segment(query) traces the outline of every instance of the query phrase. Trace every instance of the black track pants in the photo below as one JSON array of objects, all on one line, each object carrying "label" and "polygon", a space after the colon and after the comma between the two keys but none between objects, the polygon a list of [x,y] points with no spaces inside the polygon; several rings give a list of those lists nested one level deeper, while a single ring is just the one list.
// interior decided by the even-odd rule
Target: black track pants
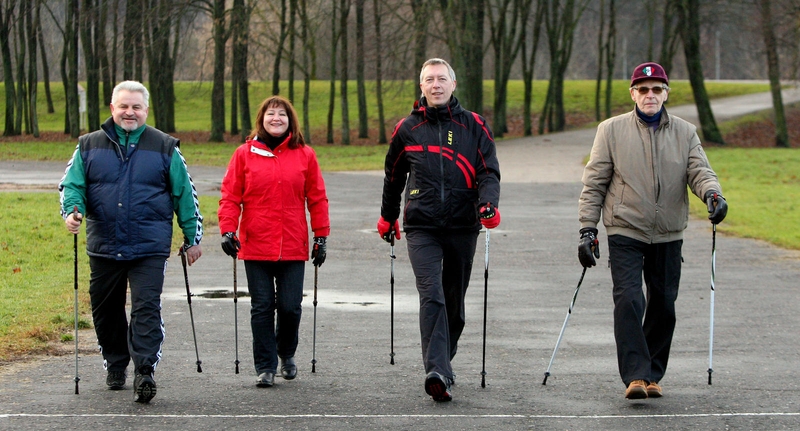
[{"label": "black track pants", "polygon": [[422,354],[426,373],[434,371],[448,377],[453,377],[451,362],[457,351],[457,344],[465,324],[464,299],[469,284],[478,233],[477,231],[438,231],[414,230],[406,233],[409,257],[416,279],[420,303],[420,327]]},{"label": "black track pants", "polygon": [[[619,373],[626,387],[632,380],[644,380],[648,382],[659,382],[665,374],[676,321],[675,304],[678,294],[681,270],[681,254],[682,240],[655,244],[649,244],[619,235],[612,235],[608,238],[614,302],[614,330],[617,347]],[[643,277],[646,288],[646,297],[642,287]]]},{"label": "black track pants", "polygon": [[[90,257],[91,276],[89,289],[94,325],[106,369],[116,371],[125,370],[132,358],[135,368],[145,365],[156,367],[161,357],[164,338],[164,327],[161,315],[161,296],[167,259],[163,257],[150,257],[127,261],[123,261],[94,257]],[[131,311],[129,326],[125,309],[127,290],[130,283]]]}]

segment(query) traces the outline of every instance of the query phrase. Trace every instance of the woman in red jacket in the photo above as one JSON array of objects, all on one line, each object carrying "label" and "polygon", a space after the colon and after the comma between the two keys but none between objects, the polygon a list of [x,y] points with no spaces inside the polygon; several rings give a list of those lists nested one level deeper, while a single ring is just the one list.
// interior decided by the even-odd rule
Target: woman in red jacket
[{"label": "woman in red jacket", "polygon": [[330,231],[328,202],[323,178],[313,149],[306,145],[300,129],[296,111],[288,100],[280,96],[272,96],[261,104],[256,119],[256,127],[247,141],[234,152],[222,182],[220,205],[218,211],[223,250],[230,256],[244,261],[251,301],[251,325],[253,337],[253,353],[258,387],[269,387],[273,385],[279,358],[282,378],[289,380],[294,379],[297,372],[294,356],[298,342],[305,264],[308,259],[309,239],[306,211],[307,205],[314,237],[312,256],[314,266],[320,266],[326,259],[326,239]]}]

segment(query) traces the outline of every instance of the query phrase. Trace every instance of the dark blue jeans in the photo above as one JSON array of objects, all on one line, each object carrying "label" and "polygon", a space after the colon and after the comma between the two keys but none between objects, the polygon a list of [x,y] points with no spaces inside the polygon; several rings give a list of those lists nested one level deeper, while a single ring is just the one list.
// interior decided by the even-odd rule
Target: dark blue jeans
[{"label": "dark blue jeans", "polygon": [[244,262],[248,283],[248,288],[251,298],[251,325],[253,340],[254,365],[257,375],[266,372],[277,373],[278,357],[285,358],[294,356],[298,343],[298,331],[301,318],[305,261],[255,261],[247,260]]},{"label": "dark blue jeans", "polygon": [[[650,244],[619,235],[612,235],[608,237],[614,304],[614,330],[617,347],[618,365],[621,378],[626,387],[632,380],[644,380],[648,382],[659,382],[664,376],[667,366],[674,329],[676,324],[675,303],[678,293],[681,271],[681,254],[682,240],[664,243]],[[646,297],[642,287],[643,277],[646,288]]]},{"label": "dark blue jeans", "polygon": [[[161,300],[166,262],[165,257],[151,257],[125,261],[95,257],[89,257],[91,272],[89,291],[94,325],[106,369],[110,371],[124,371],[132,358],[136,369],[143,365],[149,365],[155,369],[161,357],[164,338],[164,327],[161,315]],[[130,285],[131,305],[130,326],[128,322],[125,308],[128,285]]]},{"label": "dark blue jeans", "polygon": [[464,299],[469,283],[478,235],[478,231],[439,231],[413,230],[406,233],[409,258],[416,278],[416,285],[419,294],[420,308],[419,314],[422,354],[426,373],[437,372],[446,377],[453,377],[451,361],[456,354],[458,341],[465,325]]}]

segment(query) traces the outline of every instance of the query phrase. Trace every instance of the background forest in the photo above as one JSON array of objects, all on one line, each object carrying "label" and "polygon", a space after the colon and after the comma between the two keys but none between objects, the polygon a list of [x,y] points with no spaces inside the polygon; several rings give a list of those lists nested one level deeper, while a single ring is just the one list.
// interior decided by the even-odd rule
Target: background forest
[{"label": "background forest", "polygon": [[[71,137],[96,129],[104,119],[114,83],[127,78],[145,82],[151,92],[151,124],[167,132],[175,132],[175,112],[181,101],[176,99],[175,81],[211,82],[207,111],[210,118],[209,140],[222,142],[227,134],[242,135],[251,130],[250,82],[263,82],[272,94],[282,93],[294,101],[307,129],[312,86],[327,82],[327,142],[350,143],[351,135],[386,142],[385,127],[370,131],[367,117],[377,117],[379,125],[385,125],[383,96],[400,90],[412,96],[420,64],[430,56],[448,59],[458,73],[458,96],[465,107],[488,116],[497,137],[508,131],[509,80],[523,82],[512,91],[522,92],[522,116],[524,135],[563,130],[567,125],[564,88],[565,80],[589,80],[596,82],[583,101],[594,106],[596,121],[612,115],[612,95],[625,90],[631,67],[651,59],[664,65],[672,80],[689,80],[706,141],[723,143],[709,104],[705,80],[770,80],[776,109],[776,145],[788,146],[779,82],[796,79],[800,69],[800,0],[667,0],[659,3],[636,0],[95,0],[0,0],[0,47],[5,104],[2,123],[4,137],[25,134],[40,136],[38,112],[65,111],[63,132]],[[81,128],[81,99],[85,94],[86,122]],[[533,91],[535,79],[547,81],[544,91]],[[483,94],[486,80],[494,86],[488,101]],[[64,92],[60,106],[55,105],[52,92]],[[348,96],[358,99],[352,117]],[[45,91],[45,106],[40,106],[38,91]]]}]

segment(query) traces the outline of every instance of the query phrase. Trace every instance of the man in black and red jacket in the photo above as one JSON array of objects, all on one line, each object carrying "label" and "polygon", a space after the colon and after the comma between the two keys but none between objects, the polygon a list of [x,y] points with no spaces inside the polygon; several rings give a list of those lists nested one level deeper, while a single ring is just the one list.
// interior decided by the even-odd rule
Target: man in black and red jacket
[{"label": "man in black and red jacket", "polygon": [[500,191],[500,172],[492,133],[482,116],[464,109],[452,94],[456,87],[455,72],[445,60],[434,58],[423,63],[420,75],[421,99],[416,102],[410,115],[399,122],[395,128],[385,162],[385,175],[380,218],[376,227],[382,238],[390,242],[392,235],[400,240],[399,217],[402,192],[405,188],[404,226],[410,261],[415,274],[420,300],[420,327],[423,361],[426,373],[425,390],[435,401],[451,401],[452,395],[451,386],[455,377],[450,363],[457,351],[457,343],[465,324],[464,299],[468,285],[478,236],[482,223],[488,230],[497,227],[501,219],[498,207]]}]

